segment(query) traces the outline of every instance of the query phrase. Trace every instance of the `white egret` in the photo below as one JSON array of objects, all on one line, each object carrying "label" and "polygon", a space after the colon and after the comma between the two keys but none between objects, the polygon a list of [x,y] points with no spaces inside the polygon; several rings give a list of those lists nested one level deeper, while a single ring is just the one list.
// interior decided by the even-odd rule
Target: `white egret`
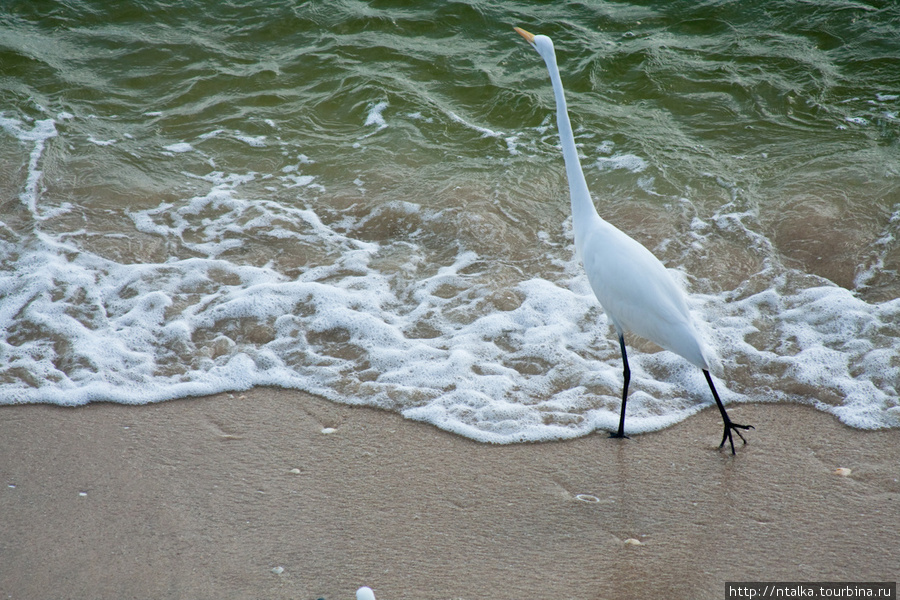
[{"label": "white egret", "polygon": [[683,293],[662,264],[647,248],[599,216],[590,196],[578,157],[553,44],[548,36],[534,35],[516,26],[516,31],[530,43],[544,60],[549,72],[556,103],[558,129],[569,185],[576,251],[582,261],[590,284],[602,307],[616,329],[624,365],[624,382],[618,431],[610,436],[623,439],[627,396],[630,374],[623,332],[629,331],[683,357],[703,371],[723,419],[724,431],[720,449],[728,440],[734,455],[733,430],[746,443],[740,430],[753,427],[732,423],[719,397],[709,371],[714,358],[694,325]]}]

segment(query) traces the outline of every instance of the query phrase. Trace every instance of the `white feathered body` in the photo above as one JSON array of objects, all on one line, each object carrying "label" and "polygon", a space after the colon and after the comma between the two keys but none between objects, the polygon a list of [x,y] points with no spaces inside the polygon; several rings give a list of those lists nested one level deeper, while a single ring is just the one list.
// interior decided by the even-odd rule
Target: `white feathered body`
[{"label": "white feathered body", "polygon": [[696,329],[686,303],[684,293],[661,262],[644,246],[598,216],[594,223],[585,229],[582,240],[576,242],[591,287],[604,310],[619,332],[629,331],[683,357],[700,368],[709,370],[715,361]]},{"label": "white feathered body", "polygon": [[620,334],[629,331],[681,356],[701,369],[716,370],[717,360],[694,326],[683,292],[660,261],[644,246],[599,216],[594,206],[581,169],[552,42],[548,37],[539,35],[531,42],[547,63],[557,107],[557,121],[570,191],[576,249],[582,261],[592,288],[600,303]]}]

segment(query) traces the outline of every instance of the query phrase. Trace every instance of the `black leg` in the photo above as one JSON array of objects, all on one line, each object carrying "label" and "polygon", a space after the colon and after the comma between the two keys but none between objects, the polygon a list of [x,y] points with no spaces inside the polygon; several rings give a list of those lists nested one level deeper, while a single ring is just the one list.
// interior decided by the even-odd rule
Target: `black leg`
[{"label": "black leg", "polygon": [[726,440],[730,443],[732,454],[735,455],[735,450],[732,437],[732,429],[740,437],[744,444],[746,444],[746,440],[741,433],[739,429],[753,429],[753,426],[737,424],[731,421],[722,403],[714,386],[711,376],[707,370],[702,370],[705,376],[721,414],[723,419],[724,429],[723,437],[719,447],[721,450]]},{"label": "black leg", "polygon": [[630,369],[628,363],[624,335],[619,332],[619,342],[624,365],[623,373],[624,377],[624,383],[623,388],[621,409],[619,426],[617,433],[610,434],[610,437],[619,438],[628,438],[624,434],[624,427],[626,407],[627,394],[630,381]]}]

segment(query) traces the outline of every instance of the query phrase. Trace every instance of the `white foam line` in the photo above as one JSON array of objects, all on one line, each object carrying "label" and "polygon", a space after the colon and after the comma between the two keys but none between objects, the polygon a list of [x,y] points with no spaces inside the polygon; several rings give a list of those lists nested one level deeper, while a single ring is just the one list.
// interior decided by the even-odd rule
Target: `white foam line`
[{"label": "white foam line", "polygon": [[19,140],[35,142],[29,158],[28,173],[24,190],[19,196],[21,201],[29,210],[35,219],[41,220],[57,214],[59,210],[54,211],[50,214],[45,216],[38,214],[37,209],[38,188],[41,177],[43,173],[38,167],[45,145],[46,140],[58,135],[53,119],[36,120],[33,127],[29,130],[23,129],[21,120],[6,118],[0,112],[0,125]]},{"label": "white foam line", "polygon": [[602,171],[621,169],[627,170],[633,173],[638,173],[647,169],[647,162],[642,158],[633,154],[617,154],[610,157],[599,157],[596,161],[598,168]]},{"label": "white foam line", "polygon": [[170,144],[164,147],[165,150],[172,153],[183,153],[192,151],[193,147],[189,144],[184,142]]},{"label": "white foam line", "polygon": [[382,101],[371,105],[364,124],[366,126],[377,126],[379,130],[387,126],[387,125],[382,113],[390,104],[386,101]]},{"label": "white foam line", "polygon": [[388,126],[383,116],[383,112],[390,104],[386,101],[382,101],[376,103],[370,104],[368,113],[365,121],[363,125],[367,127],[376,126],[375,130],[356,138],[359,140],[365,139],[373,136]]},{"label": "white foam line", "polygon": [[452,111],[447,110],[446,113],[452,120],[461,124],[480,133],[485,137],[501,138],[506,134],[483,127],[470,123]]}]

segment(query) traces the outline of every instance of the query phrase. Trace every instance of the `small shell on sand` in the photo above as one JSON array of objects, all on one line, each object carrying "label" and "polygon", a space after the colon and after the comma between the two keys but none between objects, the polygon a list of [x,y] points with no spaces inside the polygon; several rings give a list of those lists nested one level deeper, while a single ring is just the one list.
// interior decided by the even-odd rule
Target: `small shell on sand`
[{"label": "small shell on sand", "polygon": [[357,600],[375,600],[375,596],[371,588],[365,586],[358,589],[356,595]]},{"label": "small shell on sand", "polygon": [[592,503],[597,503],[601,501],[595,496],[587,494],[579,494],[575,496],[575,499],[583,502]]},{"label": "small shell on sand", "polygon": [[293,474],[299,474],[301,473],[300,469],[296,468],[294,468],[289,471],[289,472]]},{"label": "small shell on sand", "polygon": [[642,542],[634,538],[629,538],[623,541],[624,545],[636,546],[642,546],[643,544]]},{"label": "small shell on sand", "polygon": [[322,434],[330,434],[335,432],[336,430],[335,428],[327,427],[325,429],[324,427],[321,431]]},{"label": "small shell on sand", "polygon": [[275,574],[280,575],[284,572],[284,568],[280,566],[277,566],[270,570]]},{"label": "small shell on sand", "polygon": [[847,477],[851,474],[852,470],[849,468],[845,468],[841,467],[843,468],[837,468],[833,473],[838,476]]}]

